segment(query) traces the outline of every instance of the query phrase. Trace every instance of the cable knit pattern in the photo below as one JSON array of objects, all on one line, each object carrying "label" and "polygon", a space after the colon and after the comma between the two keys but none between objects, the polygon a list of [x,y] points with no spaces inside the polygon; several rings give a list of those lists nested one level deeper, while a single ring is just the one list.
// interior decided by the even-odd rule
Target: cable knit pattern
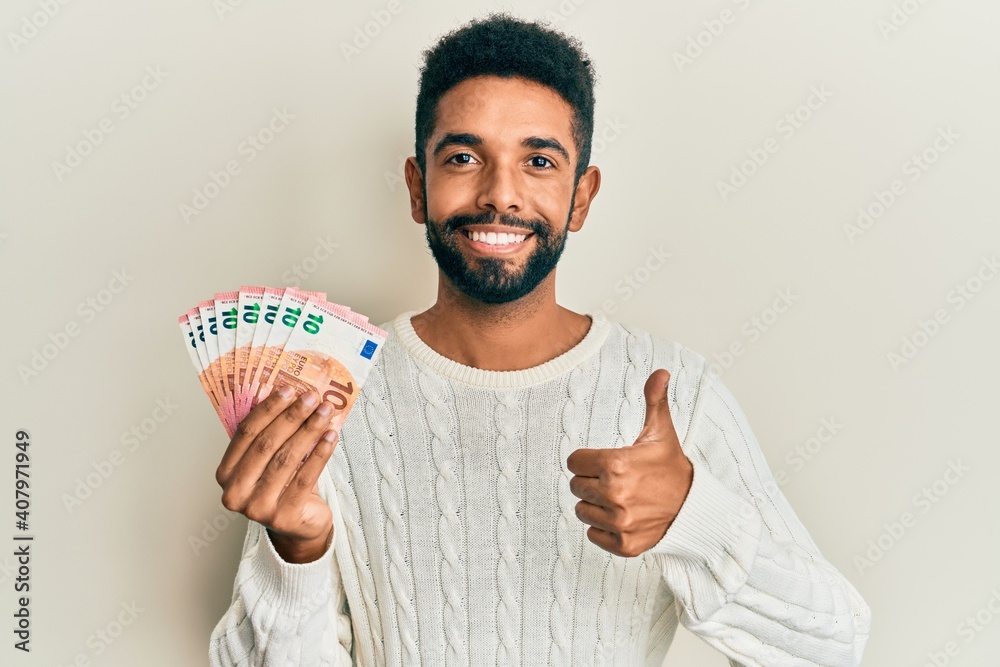
[{"label": "cable knit pattern", "polygon": [[387,404],[385,398],[388,394],[383,375],[379,373],[370,375],[366,383],[369,399],[364,404],[364,414],[367,425],[374,438],[372,451],[380,477],[379,495],[385,518],[384,527],[385,531],[384,542],[388,555],[385,564],[395,606],[393,610],[393,625],[398,628],[403,651],[399,657],[401,665],[412,665],[419,662],[416,622],[416,610],[413,604],[414,593],[411,568],[408,562],[410,552],[409,539],[404,521],[405,492],[400,474],[400,464],[397,460],[397,444],[391,434],[395,430],[394,417]]},{"label": "cable knit pattern", "polygon": [[[645,401],[643,386],[648,376],[643,351],[648,354],[648,345],[640,347],[639,337],[628,328],[623,326],[623,331],[627,334],[625,340],[626,363],[618,411],[615,447],[630,446],[638,435],[645,417]],[[613,554],[608,554],[606,568],[602,582],[603,592],[598,613],[597,645],[595,649],[595,663],[599,665],[615,664],[616,653],[612,647],[616,632],[609,600],[613,594],[613,587],[623,573],[614,576],[613,570],[619,566]],[[633,426],[637,423],[641,426],[638,430]]]},{"label": "cable knit pattern", "polygon": [[[649,565],[644,555],[640,560],[639,569],[637,575],[639,597],[634,601],[629,618],[629,646],[634,648],[641,633],[642,625],[651,622],[649,608],[651,601],[651,588],[649,584],[649,578],[654,570]],[[631,660],[628,664],[633,664]]]},{"label": "cable knit pattern", "polygon": [[519,432],[521,421],[518,401],[512,392],[502,391],[497,394],[494,417],[497,434],[496,458],[499,469],[497,480],[497,498],[499,505],[499,514],[496,526],[496,538],[500,556],[497,568],[497,588],[500,596],[497,608],[497,626],[500,637],[497,653],[496,665],[520,664],[520,641],[522,616],[520,612],[524,555],[522,551],[523,527],[519,515],[524,511],[520,481],[523,465]]},{"label": "cable knit pattern", "polygon": [[[706,358],[681,345],[593,314],[589,332],[572,349],[542,364],[520,371],[490,371],[464,366],[437,353],[415,334],[408,312],[380,326],[389,333],[320,483],[320,494],[332,507],[335,531],[327,552],[311,564],[282,562],[264,530],[250,521],[229,609],[211,633],[211,666],[324,667],[403,665],[488,665],[661,667],[678,625],[682,624],[740,667],[858,666],[870,632],[871,612],[857,590],[821,553],[776,485],[747,419],[720,378],[708,372]],[[694,467],[693,483],[679,513],[660,542],[635,559],[614,556],[586,539],[587,526],[577,519],[565,461],[576,448],[629,447],[641,430],[646,412],[642,386],[656,367],[670,370],[669,406],[682,448]]]},{"label": "cable knit pattern", "polygon": [[459,471],[461,467],[461,452],[455,446],[452,431],[452,411],[447,383],[439,376],[419,370],[418,384],[425,403],[426,424],[431,436],[431,452],[436,472],[434,493],[440,518],[437,522],[437,539],[440,562],[439,577],[444,616],[444,637],[447,647],[444,664],[450,667],[470,665],[467,626],[467,616],[465,584],[466,579],[463,555],[466,531],[458,511],[464,503],[463,492],[459,484]]},{"label": "cable knit pattern", "polygon": [[[354,601],[355,613],[360,612],[359,605],[363,604],[366,617],[375,621],[371,626],[373,636],[370,641],[374,658],[382,665],[387,664],[384,653],[384,640],[381,624],[377,622],[379,616],[377,595],[371,570],[369,566],[367,541],[361,525],[360,508],[357,495],[351,492],[353,488],[350,477],[350,467],[346,459],[344,443],[344,429],[341,434],[327,470],[331,472],[334,482],[342,519],[335,527],[334,542],[343,542],[344,538],[337,535],[343,535],[345,530],[348,544],[347,557],[353,562],[357,573],[365,578],[359,589],[363,599]],[[358,400],[353,408],[358,408]],[[364,400],[364,395],[358,399]],[[373,372],[368,379],[372,379]]]},{"label": "cable knit pattern", "polygon": [[558,491],[559,509],[555,539],[557,551],[552,573],[552,598],[549,620],[552,642],[549,653],[549,665],[571,665],[573,630],[572,626],[574,594],[577,585],[578,565],[573,562],[580,550],[581,535],[580,523],[575,514],[575,505],[580,500],[569,491],[569,482],[573,475],[566,466],[566,460],[572,452],[584,446],[581,417],[588,387],[584,382],[586,378],[582,367],[576,367],[570,373],[566,388],[568,396],[562,408],[561,419],[562,435],[559,448],[555,451],[556,459],[552,464],[553,468],[560,470],[561,480]]}]

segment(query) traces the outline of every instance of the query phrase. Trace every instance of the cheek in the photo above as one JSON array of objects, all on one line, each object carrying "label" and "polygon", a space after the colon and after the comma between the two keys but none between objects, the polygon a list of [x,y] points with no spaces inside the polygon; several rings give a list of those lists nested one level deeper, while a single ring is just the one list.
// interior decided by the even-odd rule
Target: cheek
[{"label": "cheek", "polygon": [[554,179],[549,181],[540,180],[531,187],[525,190],[524,204],[535,208],[538,212],[543,214],[551,220],[562,218],[564,213],[569,213],[569,203],[573,196],[573,183],[556,182]]},{"label": "cheek", "polygon": [[560,224],[568,217],[571,192],[566,188],[553,186],[536,189],[525,202],[530,209],[551,222]]},{"label": "cheek", "polygon": [[456,179],[437,177],[426,181],[426,191],[428,211],[429,216],[435,220],[443,220],[459,210],[467,210],[470,202],[475,202],[474,192],[467,183],[463,184]]}]

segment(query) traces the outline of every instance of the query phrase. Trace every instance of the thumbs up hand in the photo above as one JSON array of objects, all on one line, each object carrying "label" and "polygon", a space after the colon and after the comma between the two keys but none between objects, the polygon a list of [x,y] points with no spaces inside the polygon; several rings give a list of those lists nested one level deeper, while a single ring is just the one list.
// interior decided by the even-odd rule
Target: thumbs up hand
[{"label": "thumbs up hand", "polygon": [[670,374],[663,368],[653,371],[645,383],[646,414],[642,430],[633,446],[605,449],[578,449],[567,457],[567,469],[574,474],[570,481],[570,491],[582,500],[576,505],[576,517],[589,526],[587,536],[594,544],[614,554],[625,557],[638,556],[660,541],[680,510],[693,481],[693,466],[682,450],[668,407],[667,390]]}]

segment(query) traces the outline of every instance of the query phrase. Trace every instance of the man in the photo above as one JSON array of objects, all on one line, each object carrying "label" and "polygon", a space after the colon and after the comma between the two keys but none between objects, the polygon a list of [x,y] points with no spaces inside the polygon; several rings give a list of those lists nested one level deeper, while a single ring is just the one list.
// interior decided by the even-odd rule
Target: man
[{"label": "man", "polygon": [[423,313],[407,312],[381,326],[389,335],[340,436],[326,429],[332,411],[317,396],[274,392],[244,420],[217,469],[225,506],[251,518],[230,609],[211,634],[212,665],[661,665],[679,622],[730,658],[731,665],[858,665],[868,637],[871,612],[854,587],[825,560],[777,487],[750,427],[734,398],[700,355],[680,345],[594,314],[576,314],[555,302],[555,267],[570,231],[580,231],[600,184],[600,171],[589,163],[593,118],[593,69],[575,40],[503,14],[455,30],[425,54],[416,113],[416,155],[405,164],[413,220],[426,226],[427,241],[440,270],[437,302]]}]

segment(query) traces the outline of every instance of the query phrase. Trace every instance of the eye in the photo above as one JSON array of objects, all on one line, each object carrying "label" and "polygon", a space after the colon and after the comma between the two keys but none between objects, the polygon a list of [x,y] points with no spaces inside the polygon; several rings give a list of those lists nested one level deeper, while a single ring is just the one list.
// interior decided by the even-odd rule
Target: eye
[{"label": "eye", "polygon": [[[471,155],[467,153],[459,153],[452,156],[445,161],[448,163],[463,165],[471,164],[473,159]],[[456,158],[466,158],[469,160],[464,160],[456,161],[455,162]]]},{"label": "eye", "polygon": [[[548,164],[549,167],[555,167],[554,163],[546,157],[542,156],[533,156],[530,160],[535,161],[541,160]],[[532,166],[545,168],[547,166],[544,164],[539,164],[533,161]]]}]

